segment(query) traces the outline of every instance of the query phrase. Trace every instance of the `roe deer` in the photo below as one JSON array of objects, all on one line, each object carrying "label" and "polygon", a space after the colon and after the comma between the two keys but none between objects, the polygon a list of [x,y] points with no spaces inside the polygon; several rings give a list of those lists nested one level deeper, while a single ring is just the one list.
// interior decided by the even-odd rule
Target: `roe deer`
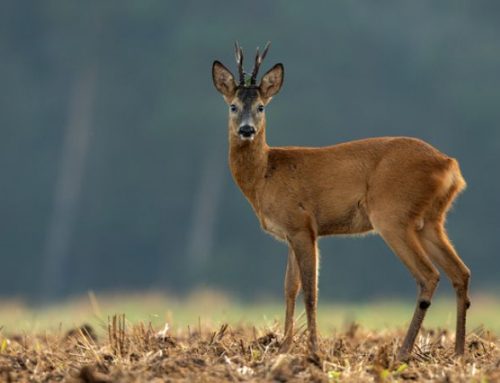
[{"label": "roe deer", "polygon": [[287,352],[293,343],[295,301],[301,286],[303,290],[307,318],[309,350],[315,356],[318,348],[316,323],[318,263],[317,239],[321,236],[340,234],[355,234],[376,231],[406,266],[416,280],[419,290],[416,308],[409,328],[398,354],[400,360],[408,359],[439,279],[439,273],[433,262],[443,269],[453,284],[457,298],[457,313],[455,351],[457,355],[464,354],[466,311],[470,304],[468,293],[470,271],[457,254],[448,238],[444,225],[447,212],[456,196],[466,185],[456,160],[445,155],[430,145],[418,139],[406,137],[390,137],[370,138],[319,148],[297,147],[269,147],[266,142],[265,107],[281,88],[284,76],[283,64],[276,64],[265,74],[257,86],[257,73],[269,47],[269,42],[262,54],[257,50],[252,74],[247,79],[243,67],[243,51],[236,43],[236,56],[239,78],[237,83],[231,73],[220,61],[214,61],[212,69],[213,82],[229,106],[229,164],[234,179],[252,206],[264,230],[288,244],[289,249],[285,280],[286,318],[281,351]]}]

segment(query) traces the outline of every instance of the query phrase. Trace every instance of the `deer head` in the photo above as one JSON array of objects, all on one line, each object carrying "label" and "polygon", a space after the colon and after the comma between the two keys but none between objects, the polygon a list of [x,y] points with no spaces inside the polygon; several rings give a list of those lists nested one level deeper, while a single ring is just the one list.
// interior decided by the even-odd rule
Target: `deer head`
[{"label": "deer head", "polygon": [[282,85],[284,76],[284,66],[280,63],[275,65],[263,76],[259,85],[257,85],[257,77],[260,66],[267,53],[270,43],[267,43],[264,51],[260,55],[258,47],[256,53],[254,67],[249,78],[243,70],[243,51],[237,42],[235,45],[235,51],[239,77],[237,83],[232,73],[219,61],[214,61],[212,69],[212,76],[214,84],[217,90],[223,95],[224,99],[229,106],[229,122],[230,136],[243,141],[251,141],[265,129],[265,107],[270,101],[272,97],[278,93]]}]

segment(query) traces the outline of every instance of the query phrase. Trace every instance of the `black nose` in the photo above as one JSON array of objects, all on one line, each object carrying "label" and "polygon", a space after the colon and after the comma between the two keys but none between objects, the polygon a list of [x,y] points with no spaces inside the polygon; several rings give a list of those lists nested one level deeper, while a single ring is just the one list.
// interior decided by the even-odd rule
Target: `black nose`
[{"label": "black nose", "polygon": [[250,125],[241,125],[239,129],[239,134],[244,137],[251,137],[256,132],[254,127]]}]

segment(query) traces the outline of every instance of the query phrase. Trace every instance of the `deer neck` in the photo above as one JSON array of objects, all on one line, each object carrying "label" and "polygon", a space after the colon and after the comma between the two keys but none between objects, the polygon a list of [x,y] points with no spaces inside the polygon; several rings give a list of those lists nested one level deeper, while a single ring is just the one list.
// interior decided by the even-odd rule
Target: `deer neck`
[{"label": "deer neck", "polygon": [[269,148],[266,142],[265,133],[265,128],[262,128],[252,141],[242,141],[230,133],[229,146],[230,168],[233,176],[236,182],[242,191],[249,200],[255,206],[259,189],[263,182],[267,166]]}]

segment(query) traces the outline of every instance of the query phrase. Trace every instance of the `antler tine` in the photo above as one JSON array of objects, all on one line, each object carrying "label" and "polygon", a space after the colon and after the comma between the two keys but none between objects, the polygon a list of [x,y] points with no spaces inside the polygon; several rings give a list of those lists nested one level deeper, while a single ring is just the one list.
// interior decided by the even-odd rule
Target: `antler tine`
[{"label": "antler tine", "polygon": [[243,64],[243,53],[242,49],[239,45],[238,41],[236,41],[235,44],[235,53],[236,61],[238,65],[239,81],[239,85],[244,85],[245,82]]},{"label": "antler tine", "polygon": [[261,56],[261,60],[264,60],[266,56],[268,51],[271,44],[271,43],[272,42],[268,41],[265,46],[264,49],[264,50]]},{"label": "antler tine", "polygon": [[257,47],[255,61],[254,68],[252,72],[251,81],[251,85],[255,85],[256,84],[257,76],[260,66],[262,62],[266,56],[269,48],[270,46],[270,41],[268,41],[262,53],[263,54],[259,54],[259,47]]}]

